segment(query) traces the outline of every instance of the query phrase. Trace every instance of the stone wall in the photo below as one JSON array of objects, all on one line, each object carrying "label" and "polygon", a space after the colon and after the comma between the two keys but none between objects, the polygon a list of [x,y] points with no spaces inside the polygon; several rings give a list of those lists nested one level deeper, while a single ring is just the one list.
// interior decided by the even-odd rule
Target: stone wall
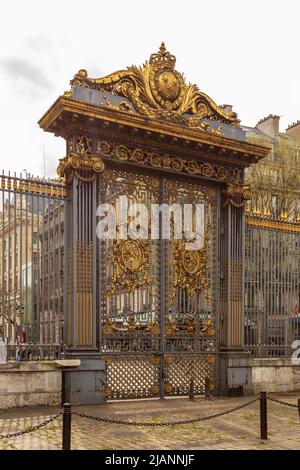
[{"label": "stone wall", "polygon": [[292,362],[292,359],[286,358],[258,358],[253,360],[252,371],[252,376],[253,392],[257,393],[261,391],[274,392],[279,392],[300,391],[300,361],[296,364]]},{"label": "stone wall", "polygon": [[224,354],[220,354],[220,376],[222,380],[220,382],[220,388],[221,394],[227,394],[231,389],[235,389],[242,385],[245,396],[259,393],[260,391],[275,392],[291,392],[300,391],[300,359],[284,358],[254,358],[236,353],[232,354],[228,357]]},{"label": "stone wall", "polygon": [[[87,368],[85,364],[80,365],[80,361],[71,361],[55,361],[33,362],[18,362],[12,361],[0,366],[0,409],[19,407],[44,405],[49,406],[60,406],[61,402],[62,378],[62,366],[73,366],[72,372],[67,374],[69,391],[67,400],[74,404],[87,404],[104,403],[105,399],[102,390],[104,375],[104,364],[100,361],[95,372],[95,367]],[[256,393],[261,391],[278,392],[300,391],[300,359],[298,364],[293,363],[292,359],[268,358],[257,359],[236,357],[234,361],[231,357],[227,364],[227,381],[226,388],[236,387],[243,384],[245,395]],[[94,384],[95,379],[98,383],[96,393]],[[78,370],[73,370],[77,365]]]},{"label": "stone wall", "polygon": [[20,362],[11,361],[0,366],[0,409],[15,407],[48,405],[51,406],[59,406],[61,402],[62,376],[62,371],[57,368],[55,361],[35,362]]}]

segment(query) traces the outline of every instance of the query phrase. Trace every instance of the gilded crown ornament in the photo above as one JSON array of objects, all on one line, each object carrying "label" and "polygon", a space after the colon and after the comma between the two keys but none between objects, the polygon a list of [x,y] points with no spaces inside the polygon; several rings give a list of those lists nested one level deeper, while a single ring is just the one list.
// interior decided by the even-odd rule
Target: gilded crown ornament
[{"label": "gilded crown ornament", "polygon": [[[215,129],[207,123],[200,122],[205,118],[227,124],[239,125],[237,114],[233,112],[227,113],[205,94],[199,90],[197,86],[186,82],[182,74],[175,70],[176,58],[166,48],[163,42],[157,53],[151,54],[150,58],[142,67],[132,66],[101,78],[89,78],[86,70],[81,69],[70,82],[72,86],[80,86],[95,89],[102,92],[108,92],[126,98],[133,104],[135,112],[148,117],[158,119],[163,119],[205,132],[221,134],[221,126]],[[118,111],[129,112],[134,112],[130,106],[124,106]],[[108,106],[106,102],[102,105]]]},{"label": "gilded crown ornament", "polygon": [[151,54],[150,59],[150,64],[154,64],[156,65],[160,63],[171,67],[172,68],[174,68],[176,63],[176,57],[166,50],[165,44],[166,43],[162,42],[158,52],[156,53]]}]

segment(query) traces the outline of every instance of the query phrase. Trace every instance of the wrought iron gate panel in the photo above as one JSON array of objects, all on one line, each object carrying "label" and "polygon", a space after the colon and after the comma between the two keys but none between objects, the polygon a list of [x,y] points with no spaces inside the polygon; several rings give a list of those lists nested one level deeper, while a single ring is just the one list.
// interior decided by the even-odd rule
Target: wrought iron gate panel
[{"label": "wrought iron gate panel", "polygon": [[164,365],[164,390],[167,395],[188,395],[192,379],[195,393],[200,394],[214,390],[216,381],[216,301],[215,296],[216,262],[217,258],[216,247],[216,222],[217,194],[216,190],[210,187],[182,179],[178,180],[166,179],[164,199],[169,205],[178,204],[182,207],[186,204],[191,204],[193,208],[193,224],[195,224],[195,205],[197,204],[203,208],[203,246],[197,250],[187,250],[188,239],[174,240],[174,229],[171,233],[172,238],[166,242],[165,263],[168,268],[166,298],[164,345],[165,360]]},{"label": "wrought iron gate panel", "polygon": [[[160,247],[159,240],[151,240],[150,233],[146,234],[147,240],[120,239],[120,234],[122,222],[117,211],[117,231],[115,240],[103,240],[99,242],[99,254],[101,270],[101,326],[101,350],[104,355],[106,364],[106,396],[110,398],[137,398],[145,396],[153,396],[159,392],[159,363],[152,358],[160,352],[160,330],[159,326],[160,306]],[[159,179],[139,173],[111,169],[106,171],[100,181],[99,192],[99,202],[109,203],[116,207],[117,199],[123,195],[128,197],[128,205],[145,204],[148,209],[151,203],[157,203],[159,199]]]},{"label": "wrought iron gate panel", "polygon": [[[193,378],[195,394],[214,389],[216,380],[216,357],[215,296],[214,273],[216,257],[216,224],[217,190],[195,183],[162,178],[132,170],[117,169],[113,167],[105,170],[98,181],[98,203],[108,203],[116,207],[117,228],[115,240],[106,239],[98,241],[98,251],[100,287],[100,348],[106,364],[106,378],[105,393],[108,399],[153,397],[161,395],[186,395],[189,391],[191,378]],[[120,220],[117,202],[122,195],[128,196],[128,205],[144,203],[150,215],[150,204],[176,203],[183,207],[183,203],[204,204],[204,247],[194,251],[186,250],[186,240],[177,240],[171,231],[171,240],[151,240],[151,227],[149,222],[147,239],[121,239],[121,234],[124,221]],[[171,230],[175,222],[171,215]],[[162,213],[160,222],[166,216]]]},{"label": "wrought iron gate panel", "polygon": [[154,396],[158,394],[160,390],[159,386],[160,368],[159,361],[156,360],[158,356],[146,354],[132,355],[133,354],[125,355],[115,354],[117,355],[106,355],[105,359],[107,379],[106,380],[105,395],[111,399],[132,398],[145,398]]}]

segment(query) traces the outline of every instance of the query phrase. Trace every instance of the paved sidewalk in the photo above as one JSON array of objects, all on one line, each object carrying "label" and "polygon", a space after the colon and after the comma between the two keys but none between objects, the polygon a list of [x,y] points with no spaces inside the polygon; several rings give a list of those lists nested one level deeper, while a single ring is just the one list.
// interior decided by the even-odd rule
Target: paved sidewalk
[{"label": "paved sidewalk", "polygon": [[[72,418],[72,449],[118,450],[161,449],[167,450],[176,449],[186,450],[203,449],[275,449],[300,449],[300,425],[297,409],[282,406],[268,401],[268,410],[269,438],[266,442],[259,439],[259,406],[258,402],[236,412],[203,422],[184,425],[161,427],[140,427],[100,423],[76,416]],[[135,421],[148,421],[152,422],[181,420],[214,414],[251,400],[252,397],[231,398],[224,397],[207,400],[199,397],[192,401],[186,398],[115,402],[100,406],[73,407],[74,411],[101,417]],[[45,428],[15,438],[0,440],[0,449],[8,450],[15,449],[61,449],[61,439],[62,417],[60,417]],[[44,421],[61,410],[54,408],[26,408],[0,411],[0,435],[26,429]],[[296,404],[299,394],[273,394],[270,396]]]}]

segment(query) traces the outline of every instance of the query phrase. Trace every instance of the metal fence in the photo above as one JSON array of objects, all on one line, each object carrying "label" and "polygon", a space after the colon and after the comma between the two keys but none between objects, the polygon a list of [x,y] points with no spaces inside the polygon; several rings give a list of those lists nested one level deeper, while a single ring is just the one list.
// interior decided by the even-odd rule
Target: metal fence
[{"label": "metal fence", "polygon": [[253,216],[247,219],[245,243],[245,314],[244,319],[245,345],[255,357],[292,357],[292,345],[295,340],[300,340],[300,317],[298,312],[300,289],[300,225],[280,219],[273,219],[269,217]]},{"label": "metal fence", "polygon": [[19,176],[1,173],[0,178],[0,336],[6,341],[9,359],[26,360],[34,360],[59,357],[63,350],[63,294],[62,289],[64,245],[64,201],[66,197],[66,188],[58,182],[21,175]]}]

